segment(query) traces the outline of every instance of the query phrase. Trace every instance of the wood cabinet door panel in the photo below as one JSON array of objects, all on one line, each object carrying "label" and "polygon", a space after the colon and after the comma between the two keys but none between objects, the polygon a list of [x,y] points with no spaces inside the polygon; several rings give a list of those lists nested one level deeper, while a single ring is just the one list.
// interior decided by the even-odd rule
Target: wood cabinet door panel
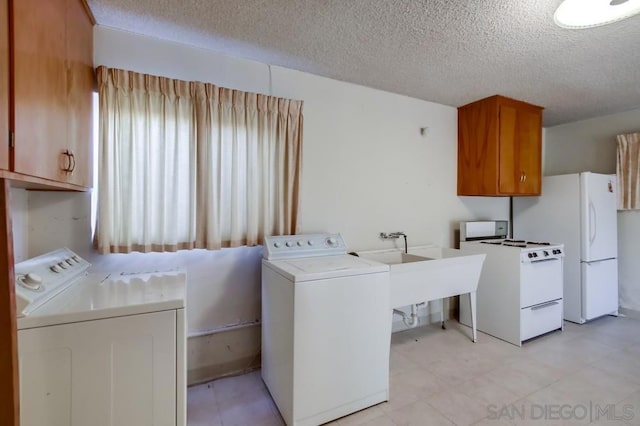
[{"label": "wood cabinet door panel", "polygon": [[14,84],[14,112],[15,150],[13,167],[15,172],[61,181],[65,179],[65,173],[60,169],[66,144],[67,126],[67,94],[65,58],[66,53],[65,34],[65,0],[13,0]]},{"label": "wood cabinet door panel", "polygon": [[498,153],[495,141],[497,130],[495,116],[495,109],[492,105],[474,104],[459,110],[458,133],[459,137],[458,146],[458,195],[496,194],[497,188],[496,178],[498,171]]},{"label": "wood cabinet door panel", "polygon": [[75,162],[75,169],[67,177],[68,182],[87,187],[91,186],[92,181],[91,172],[91,167],[93,108],[93,100],[92,96],[94,88],[92,25],[84,9],[82,2],[78,0],[69,0],[67,4],[67,70],[68,118],[67,123],[68,145],[73,154]]},{"label": "wood cabinet door panel", "polygon": [[499,188],[500,193],[507,194],[518,193],[519,182],[521,175],[516,159],[519,153],[519,148],[516,135],[517,129],[517,110],[513,107],[501,105],[499,108],[499,143],[500,159]]},{"label": "wood cabinet door panel", "polygon": [[9,60],[9,30],[8,7],[8,0],[0,0],[0,169],[9,169],[9,149],[8,145],[9,139]]},{"label": "wood cabinet door panel", "polygon": [[520,142],[520,150],[518,158],[519,165],[524,177],[523,181],[520,185],[519,193],[526,195],[539,195],[541,191],[541,144],[542,130],[541,115],[539,111],[527,110],[521,110],[518,122],[518,139]]}]

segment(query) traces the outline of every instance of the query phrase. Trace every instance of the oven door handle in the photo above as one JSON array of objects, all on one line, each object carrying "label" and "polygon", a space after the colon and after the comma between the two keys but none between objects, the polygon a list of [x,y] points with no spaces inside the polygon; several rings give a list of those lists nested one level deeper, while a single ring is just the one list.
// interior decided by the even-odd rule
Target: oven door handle
[{"label": "oven door handle", "polygon": [[534,260],[529,260],[525,262],[527,263],[538,263],[551,261],[555,261],[560,260],[560,258],[554,257],[552,258],[546,258]]},{"label": "oven door handle", "polygon": [[531,307],[532,312],[533,311],[542,309],[556,305],[560,304],[559,303],[558,301],[550,301],[552,302],[548,302],[535,306]]}]

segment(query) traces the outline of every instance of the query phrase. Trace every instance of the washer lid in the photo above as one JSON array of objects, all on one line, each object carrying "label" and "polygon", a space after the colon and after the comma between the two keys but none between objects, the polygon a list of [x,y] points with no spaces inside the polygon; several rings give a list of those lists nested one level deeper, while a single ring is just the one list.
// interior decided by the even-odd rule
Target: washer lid
[{"label": "washer lid", "polygon": [[128,274],[124,275],[90,274],[26,316],[18,319],[18,328],[21,329],[131,315],[181,308],[185,308],[186,280],[186,274],[182,271]]},{"label": "washer lid", "polygon": [[287,278],[292,281],[299,282],[366,274],[385,272],[389,272],[389,266],[385,264],[371,260],[351,255],[338,255],[334,256],[323,256],[300,258],[296,259],[271,261],[263,260],[263,264],[274,269]]}]

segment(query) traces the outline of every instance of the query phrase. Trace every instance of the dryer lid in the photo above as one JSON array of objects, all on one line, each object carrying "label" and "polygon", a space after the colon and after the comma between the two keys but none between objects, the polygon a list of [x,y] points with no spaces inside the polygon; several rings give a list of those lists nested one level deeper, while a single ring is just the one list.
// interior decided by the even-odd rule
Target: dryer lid
[{"label": "dryer lid", "polygon": [[182,271],[126,274],[90,274],[85,277],[23,318],[18,318],[18,328],[21,329],[133,315],[167,310],[184,308],[186,295],[186,273]]}]

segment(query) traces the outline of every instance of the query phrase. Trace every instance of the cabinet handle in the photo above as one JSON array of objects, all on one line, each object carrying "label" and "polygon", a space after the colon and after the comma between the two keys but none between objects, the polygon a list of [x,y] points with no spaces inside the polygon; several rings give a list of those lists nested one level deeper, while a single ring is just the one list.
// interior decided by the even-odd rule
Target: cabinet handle
[{"label": "cabinet handle", "polygon": [[75,158],[75,154],[71,151],[70,150],[71,167],[69,171],[71,174],[75,169],[76,163]]},{"label": "cabinet handle", "polygon": [[523,172],[523,183],[526,182],[527,176],[525,172]]},{"label": "cabinet handle", "polygon": [[71,172],[72,168],[72,155],[69,150],[66,150],[62,152],[62,155],[66,156],[66,166],[61,168],[65,172]]}]

